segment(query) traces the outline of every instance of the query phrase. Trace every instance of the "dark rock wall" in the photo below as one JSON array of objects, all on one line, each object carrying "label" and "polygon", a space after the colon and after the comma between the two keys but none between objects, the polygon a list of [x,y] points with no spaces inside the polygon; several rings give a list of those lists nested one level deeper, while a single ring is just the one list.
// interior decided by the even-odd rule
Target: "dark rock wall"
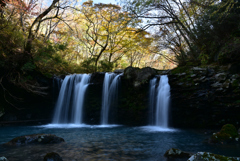
[{"label": "dark rock wall", "polygon": [[192,67],[187,69],[183,72],[177,72],[173,70],[169,77],[171,89],[171,125],[175,127],[196,128],[203,128],[220,127],[226,123],[230,123],[235,125],[239,127],[240,119],[240,109],[239,74],[230,74],[226,69],[222,68],[217,69],[212,67],[204,68]]},{"label": "dark rock wall", "polygon": [[3,110],[4,108],[4,113],[5,114],[0,117],[0,126],[3,125],[15,124],[19,125],[32,124],[40,124],[48,122],[50,122],[53,114],[53,111],[55,102],[53,101],[52,94],[52,81],[53,80],[38,76],[40,78],[36,78],[39,84],[43,87],[47,87],[49,88],[44,91],[49,94],[44,97],[30,93],[6,80],[3,80],[2,84],[6,90],[3,90],[3,88],[0,88],[0,105]]}]

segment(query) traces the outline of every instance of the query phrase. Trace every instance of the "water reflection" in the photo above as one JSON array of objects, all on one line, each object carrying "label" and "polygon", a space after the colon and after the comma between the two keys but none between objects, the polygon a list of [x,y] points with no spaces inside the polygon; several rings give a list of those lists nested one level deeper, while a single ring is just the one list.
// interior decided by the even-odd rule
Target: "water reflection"
[{"label": "water reflection", "polygon": [[[109,128],[106,128],[98,126],[93,126],[83,125],[85,126],[66,128],[53,128],[48,126],[30,127],[4,127],[0,128],[0,144],[4,143],[12,139],[17,136],[36,133],[52,133],[65,139],[65,143],[49,145],[32,145],[9,149],[9,148],[0,147],[0,156],[6,156],[11,161],[42,161],[45,154],[49,152],[57,152],[65,161],[80,160],[147,160],[145,161],[159,160],[164,161],[163,153],[170,148],[178,148],[187,151],[195,152],[200,151],[221,152],[219,153],[230,151],[226,148],[221,148],[214,146],[209,146],[202,143],[205,137],[204,135],[189,132],[189,131],[178,130],[166,131],[153,131],[143,127],[131,127],[117,126]],[[237,155],[240,148],[229,148]]]}]

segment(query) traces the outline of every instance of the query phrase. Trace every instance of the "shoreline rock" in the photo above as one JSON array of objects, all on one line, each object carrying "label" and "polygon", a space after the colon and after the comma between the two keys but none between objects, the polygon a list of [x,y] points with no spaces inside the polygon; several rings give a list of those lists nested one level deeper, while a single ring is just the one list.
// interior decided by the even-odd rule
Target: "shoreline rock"
[{"label": "shoreline rock", "polygon": [[231,161],[229,160],[234,161],[239,161],[240,159],[239,157],[227,157],[223,155],[220,155],[207,152],[199,152],[195,154],[190,157],[187,161],[204,161],[208,160],[219,161],[226,161],[224,160],[229,161],[227,160]]},{"label": "shoreline rock", "polygon": [[238,143],[239,139],[239,135],[237,130],[235,126],[231,124],[227,124],[225,125],[221,128],[220,132],[214,133],[213,134],[210,138],[209,137],[208,143],[213,144],[225,144],[234,143]]}]

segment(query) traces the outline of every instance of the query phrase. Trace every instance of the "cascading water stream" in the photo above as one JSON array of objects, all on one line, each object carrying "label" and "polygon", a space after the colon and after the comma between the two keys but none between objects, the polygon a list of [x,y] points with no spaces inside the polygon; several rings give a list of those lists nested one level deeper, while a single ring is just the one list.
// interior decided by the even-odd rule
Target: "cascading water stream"
[{"label": "cascading water stream", "polygon": [[149,110],[150,108],[149,117],[149,121],[150,125],[154,125],[155,123],[154,118],[155,120],[154,111],[155,113],[156,99],[156,90],[157,78],[152,78],[154,79],[150,80],[150,85],[149,89],[150,87],[149,100]]},{"label": "cascading water stream", "polygon": [[114,73],[105,73],[103,88],[102,97],[102,102],[101,119],[101,123],[102,125],[106,125],[108,124],[109,114],[109,110],[111,106],[112,106],[114,102],[117,102],[118,96],[118,92],[119,78],[122,74],[117,75]]},{"label": "cascading water stream", "polygon": [[84,101],[85,93],[88,86],[89,85],[90,75],[86,74],[77,74],[79,75],[73,74],[75,75],[70,75],[66,76],[62,83],[57,102],[54,115],[53,122],[55,124],[63,123],[67,123],[82,124],[82,112]]},{"label": "cascading water stream", "polygon": [[168,79],[167,75],[162,75],[160,79],[160,82],[157,90],[158,90],[156,106],[156,126],[160,126],[166,128],[168,127],[168,111],[169,107],[170,91],[170,85],[168,83]]},{"label": "cascading water stream", "polygon": [[[160,80],[157,88],[156,89],[157,80],[158,79],[154,78],[150,81],[150,93],[149,97],[150,97],[149,103],[150,109],[150,113],[152,118],[151,120],[155,119],[155,121],[151,121],[150,124],[153,125],[165,128],[168,128],[168,114],[170,95],[170,86],[168,83],[168,79],[167,75],[162,75],[160,78]],[[155,116],[154,118],[154,114],[155,112]]]},{"label": "cascading water stream", "polygon": [[83,74],[81,79],[80,84],[79,82],[76,86],[76,88],[74,95],[74,102],[73,111],[72,115],[73,121],[75,124],[81,124],[83,120],[82,121],[83,112],[82,114],[83,109],[83,105],[85,96],[86,90],[89,84],[90,76],[87,74]]}]

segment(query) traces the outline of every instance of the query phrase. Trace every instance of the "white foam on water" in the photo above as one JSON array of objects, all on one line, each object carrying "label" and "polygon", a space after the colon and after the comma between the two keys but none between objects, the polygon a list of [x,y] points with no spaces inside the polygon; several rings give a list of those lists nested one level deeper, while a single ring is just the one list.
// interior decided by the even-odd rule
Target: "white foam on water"
[{"label": "white foam on water", "polygon": [[121,126],[123,125],[114,125],[116,124],[110,125],[95,125],[79,124],[49,124],[45,125],[38,126],[36,127],[51,128],[112,128]]},{"label": "white foam on water", "polygon": [[37,127],[52,128],[82,128],[91,127],[91,125],[81,124],[49,124],[45,125],[37,126]]},{"label": "white foam on water", "polygon": [[176,132],[179,130],[176,129],[168,128],[157,126],[143,126],[139,128],[143,129],[142,130],[150,132]]}]

